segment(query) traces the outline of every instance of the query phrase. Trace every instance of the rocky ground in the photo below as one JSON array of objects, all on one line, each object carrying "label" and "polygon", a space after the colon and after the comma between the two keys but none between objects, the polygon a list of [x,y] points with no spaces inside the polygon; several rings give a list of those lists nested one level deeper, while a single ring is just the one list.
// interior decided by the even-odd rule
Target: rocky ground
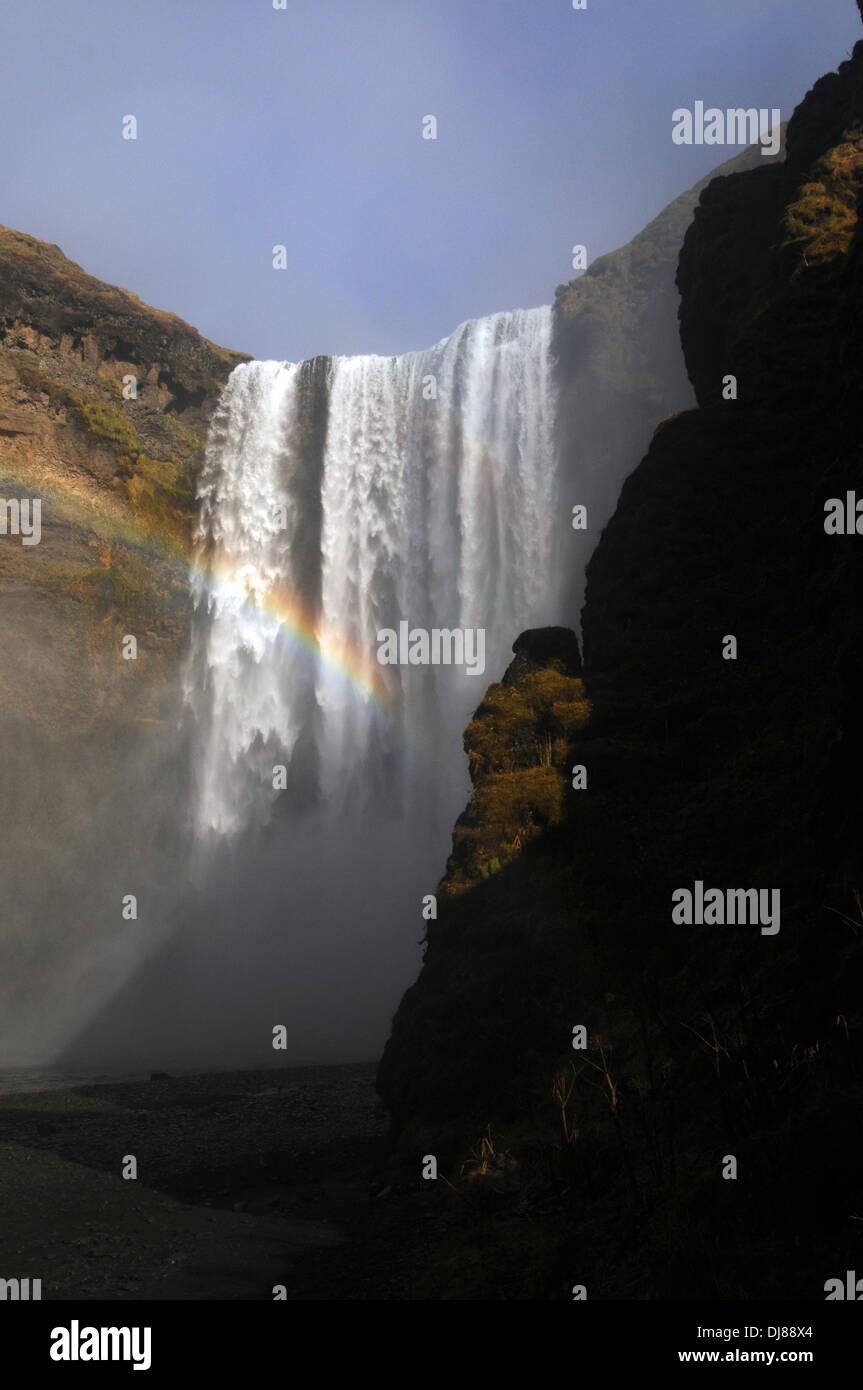
[{"label": "rocky ground", "polygon": [[[154,1075],[149,1081],[106,1082],[0,1097],[0,1277],[42,1279],[42,1299],[272,1300],[274,1286],[284,1284],[289,1300],[407,1300],[442,1230],[440,1186],[386,1167],[387,1120],[375,1092],[373,1065],[339,1066],[185,1076]],[[125,1157],[137,1159],[137,1180],[122,1178]]]}]

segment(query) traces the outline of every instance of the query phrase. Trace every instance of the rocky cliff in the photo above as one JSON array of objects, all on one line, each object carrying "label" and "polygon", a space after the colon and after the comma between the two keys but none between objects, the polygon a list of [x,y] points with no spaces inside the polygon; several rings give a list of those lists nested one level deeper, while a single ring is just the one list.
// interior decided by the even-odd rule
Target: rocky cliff
[{"label": "rocky cliff", "polygon": [[[583,568],[615,506],[624,480],[642,458],[657,422],[695,403],[681,345],[678,318],[679,295],[675,281],[681,247],[699,200],[713,180],[733,174],[771,169],[774,184],[784,159],[785,127],[777,156],[762,156],[759,145],[744,150],[669,204],[630,243],[593,261],[583,275],[556,289],[553,344],[557,398],[556,436],[565,505],[561,519],[561,552],[568,567],[563,600],[575,614],[583,601]],[[587,530],[574,534],[569,524],[569,508],[577,503],[587,506]]]},{"label": "rocky cliff", "polygon": [[[570,1299],[576,1283],[592,1298],[823,1298],[824,1279],[863,1260],[859,1214],[863,929],[860,840],[863,755],[860,537],[824,534],[825,501],[863,490],[861,449],[863,42],[845,64],[813,87],[788,125],[787,162],[720,177],[704,189],[679,261],[681,338],[699,406],[664,422],[624,489],[588,568],[577,708],[558,775],[583,766],[587,787],[567,784],[560,811],[480,882],[459,884],[458,831],[420,977],[401,1003],[378,1076],[405,1163],[418,1172],[422,1154],[439,1156],[453,1231],[423,1288],[430,1297]],[[673,893],[707,886],[780,890],[781,924],[769,935],[755,925],[679,925],[672,920]],[[513,684],[486,700],[512,756],[539,736],[541,716]],[[470,823],[478,840],[492,828]]]},{"label": "rocky cliff", "polygon": [[[189,620],[187,578],[196,475],[202,461],[208,416],[229,373],[242,356],[214,346],[178,317],[145,306],[133,295],[93,279],[53,246],[0,227],[0,497],[41,499],[40,543],[27,547],[8,534],[0,547],[0,639],[4,653],[0,690],[0,714],[27,715],[51,734],[85,732],[110,715],[125,718],[153,716]],[[122,663],[119,640],[128,632],[139,638],[139,660]]]}]

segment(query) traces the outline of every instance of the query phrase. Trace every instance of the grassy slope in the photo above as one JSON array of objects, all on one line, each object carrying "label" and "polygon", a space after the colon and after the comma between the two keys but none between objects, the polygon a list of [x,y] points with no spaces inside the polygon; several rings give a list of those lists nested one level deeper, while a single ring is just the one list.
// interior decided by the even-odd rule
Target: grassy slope
[{"label": "grassy slope", "polygon": [[[0,495],[41,497],[43,537],[39,546],[26,548],[8,536],[0,544],[3,644],[18,657],[5,665],[0,684],[0,713],[27,717],[48,732],[84,731],[103,718],[153,713],[182,643],[188,620],[188,560],[195,505],[195,479],[202,463],[208,418],[230,369],[243,357],[212,345],[176,316],[148,307],[131,294],[93,279],[54,246],[0,227]],[[126,632],[137,635],[142,657],[136,665],[120,662],[119,641]],[[123,378],[136,376],[137,399],[123,399]]]}]

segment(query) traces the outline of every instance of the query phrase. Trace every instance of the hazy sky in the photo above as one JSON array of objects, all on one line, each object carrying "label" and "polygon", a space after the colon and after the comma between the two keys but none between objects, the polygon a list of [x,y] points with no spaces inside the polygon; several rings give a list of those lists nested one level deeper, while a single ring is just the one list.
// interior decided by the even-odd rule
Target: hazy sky
[{"label": "hazy sky", "polygon": [[[784,120],[818,75],[839,65],[862,32],[854,0],[590,0],[586,11],[573,11],[571,0],[287,0],[286,10],[274,10],[272,0],[3,0],[0,24],[0,222],[54,242],[92,273],[182,315],[214,341],[264,357],[295,359],[321,352],[396,352],[432,344],[469,316],[550,301],[556,284],[571,277],[571,246],[586,243],[591,259],[631,238],[668,201],[735,150],[673,145],[671,111],[700,99],[709,105],[779,107]],[[437,141],[421,139],[422,117],[433,113],[439,124]],[[271,247],[287,246],[289,270],[273,271]],[[122,139],[122,118],[138,118],[138,141]]]}]

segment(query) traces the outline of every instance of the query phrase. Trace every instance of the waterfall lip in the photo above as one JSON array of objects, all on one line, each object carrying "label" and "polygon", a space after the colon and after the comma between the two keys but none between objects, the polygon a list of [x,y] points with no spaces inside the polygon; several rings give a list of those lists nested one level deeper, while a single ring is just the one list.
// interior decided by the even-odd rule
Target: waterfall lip
[{"label": "waterfall lip", "polygon": [[387,362],[393,364],[403,362],[409,359],[419,358],[443,348],[472,325],[488,321],[497,321],[509,318],[514,320],[519,317],[552,312],[551,303],[495,311],[459,322],[452,331],[429,345],[419,348],[411,348],[397,354],[375,353],[318,353],[310,357],[293,360],[277,358],[261,358],[253,357],[235,367],[234,372],[261,365],[276,365],[286,369],[299,368],[306,364],[322,359],[333,365],[359,361],[378,363]]},{"label": "waterfall lip", "polygon": [[239,365],[247,367],[262,363],[277,363],[285,368],[298,366],[324,358],[331,363],[342,363],[359,361],[399,363],[411,358],[421,357],[445,346],[471,325],[482,322],[549,312],[553,309],[549,303],[531,306],[493,311],[488,314],[466,319],[458,323],[449,334],[424,347],[407,349],[403,352],[395,354],[377,353],[320,353],[308,358],[299,359],[295,362],[283,359],[253,358]]}]

